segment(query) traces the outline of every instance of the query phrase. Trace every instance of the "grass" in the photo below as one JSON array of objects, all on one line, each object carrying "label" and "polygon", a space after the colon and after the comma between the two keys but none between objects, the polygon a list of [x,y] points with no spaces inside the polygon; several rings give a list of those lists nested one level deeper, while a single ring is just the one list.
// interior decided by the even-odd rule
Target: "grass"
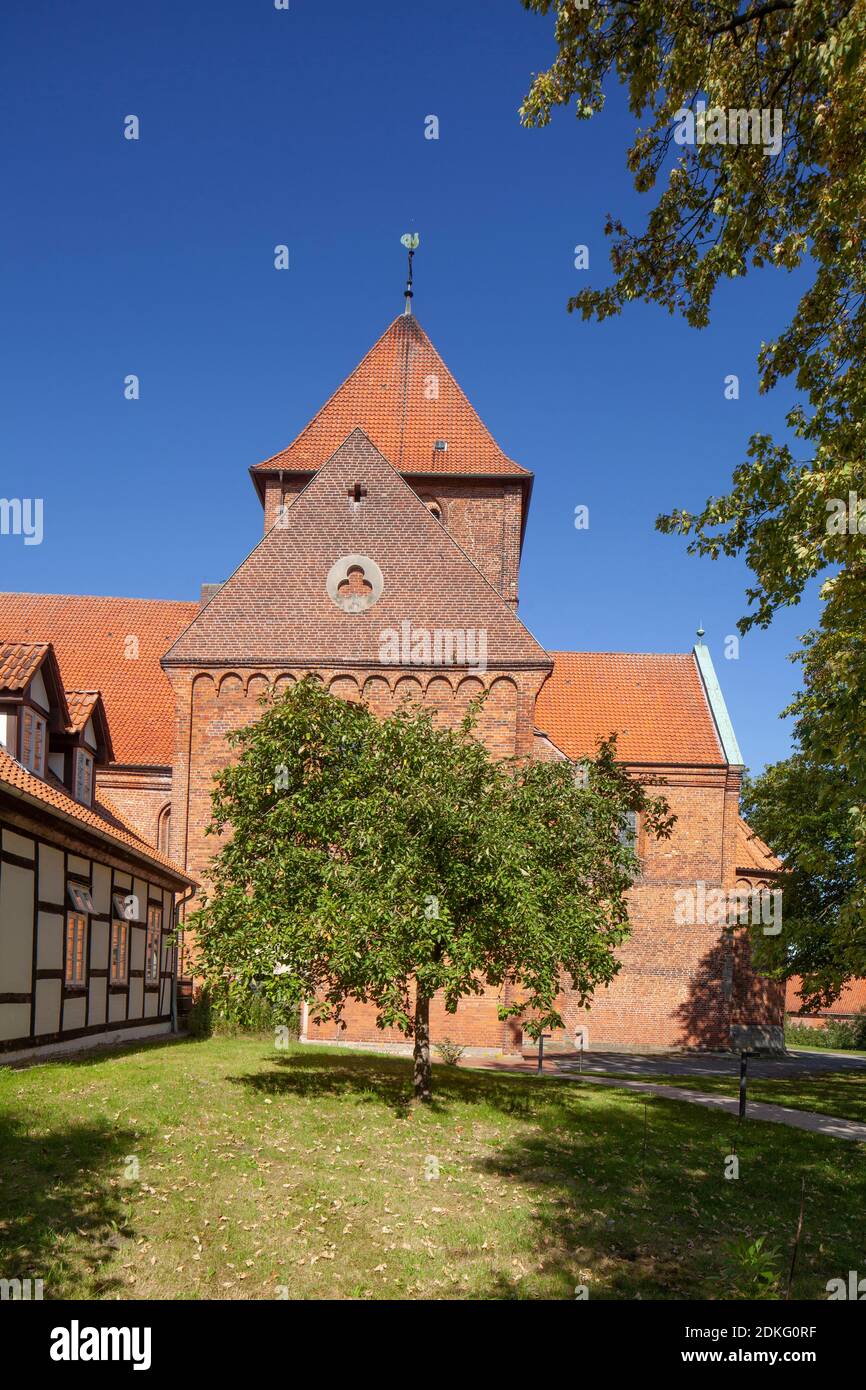
[{"label": "grass", "polygon": [[[749,1077],[747,1083],[747,1100],[773,1103],[783,1106],[866,1123],[866,1069],[859,1071],[822,1072],[790,1078],[768,1079]],[[643,1081],[706,1093],[735,1096],[739,1095],[739,1079],[737,1075],[727,1076],[697,1075],[689,1077],[681,1075],[665,1075],[623,1074],[625,1079]]]},{"label": "grass", "polygon": [[[850,1048],[828,1048],[826,1051],[843,1054],[846,1057],[866,1057],[866,1050]],[[795,1053],[807,1053],[816,1050],[802,1043],[796,1043],[788,1041],[786,1044],[788,1051]]]},{"label": "grass", "polygon": [[[826,1282],[862,1265],[862,1232],[866,1218],[866,1150],[861,1146],[752,1121],[738,1133],[734,1118],[685,1104],[575,1082],[435,1067],[435,1105],[412,1108],[409,1060],[299,1046],[278,1052],[267,1039],[221,1038],[161,1043],[0,1073],[0,1277],[44,1278],[46,1298],[272,1299],[276,1298],[573,1299],[580,1283],[597,1299],[718,1299],[738,1296],[740,1276],[728,1253],[733,1239],[765,1237],[787,1257],[799,1210],[801,1176],[807,1178],[806,1222],[792,1297],[826,1298]],[[724,1179],[725,1160],[736,1145],[739,1180]]]}]

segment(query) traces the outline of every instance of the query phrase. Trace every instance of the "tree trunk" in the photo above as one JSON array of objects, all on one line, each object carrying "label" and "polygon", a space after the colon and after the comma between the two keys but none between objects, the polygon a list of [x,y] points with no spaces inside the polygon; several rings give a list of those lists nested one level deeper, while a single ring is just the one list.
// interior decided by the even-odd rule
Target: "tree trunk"
[{"label": "tree trunk", "polygon": [[430,1052],[429,1021],[429,996],[419,994],[416,998],[414,1025],[414,1062],[413,1075],[414,1097],[415,1102],[431,1103],[432,1099],[432,1072]]}]

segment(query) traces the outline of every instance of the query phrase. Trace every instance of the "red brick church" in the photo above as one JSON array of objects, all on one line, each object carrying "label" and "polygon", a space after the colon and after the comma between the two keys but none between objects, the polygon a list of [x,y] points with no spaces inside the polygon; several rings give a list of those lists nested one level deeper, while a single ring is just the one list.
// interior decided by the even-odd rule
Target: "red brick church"
[{"label": "red brick church", "polygon": [[[772,885],[780,865],[737,815],[742,760],[706,646],[671,655],[545,651],[517,616],[519,567],[534,475],[505,454],[476,413],[417,320],[407,310],[390,325],[365,358],[288,447],[249,470],[264,511],[263,536],[224,583],[203,585],[200,602],[15,594],[0,595],[0,641],[51,643],[69,688],[100,692],[112,733],[112,757],[96,768],[96,786],[146,842],[201,882],[214,841],[205,839],[212,773],[228,759],[227,732],[257,717],[260,692],[316,672],[332,693],[385,714],[405,699],[432,704],[444,722],[458,722],[470,698],[486,690],[480,735],[501,757],[582,759],[614,731],[625,763],[653,787],[661,784],[678,821],[669,841],[651,841],[635,826],[642,871],[632,893],[633,930],[617,980],[582,1015],[564,999],[567,1042],[584,1026],[589,1048],[714,1047],[781,1042],[784,996],[752,972],[742,934],[728,935],[716,925],[682,925],[674,918],[677,889]],[[433,1041],[446,1035],[476,1050],[511,1051],[520,1041],[519,1026],[497,1020],[495,994],[462,1003],[456,1017],[433,1011]],[[358,1005],[346,1015],[348,1030],[318,1029],[314,1038],[397,1046],[405,1040],[376,1028],[372,1012]]]}]

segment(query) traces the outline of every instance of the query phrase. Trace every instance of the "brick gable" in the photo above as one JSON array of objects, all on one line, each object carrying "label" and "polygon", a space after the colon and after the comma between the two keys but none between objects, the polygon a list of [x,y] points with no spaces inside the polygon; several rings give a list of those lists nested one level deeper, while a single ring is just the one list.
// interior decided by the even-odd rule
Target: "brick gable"
[{"label": "brick gable", "polygon": [[[382,633],[408,621],[414,629],[485,631],[489,669],[551,669],[550,658],[476,566],[360,429],[356,429],[321,469],[242,564],[199,613],[166,654],[162,665],[255,665],[290,662],[297,665],[380,668]],[[365,556],[381,569],[384,589],[375,604],[365,611],[343,611],[326,592],[328,572],[343,556]],[[357,483],[365,490],[358,504],[348,496]]]}]

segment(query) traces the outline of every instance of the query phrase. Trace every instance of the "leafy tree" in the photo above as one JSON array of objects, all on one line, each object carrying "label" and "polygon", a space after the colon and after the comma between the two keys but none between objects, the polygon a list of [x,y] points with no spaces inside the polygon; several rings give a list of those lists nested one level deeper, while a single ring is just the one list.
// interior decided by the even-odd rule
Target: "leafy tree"
[{"label": "leafy tree", "polygon": [[429,1014],[431,997],[441,990],[448,1011],[489,984],[511,990],[499,1017],[527,1015],[530,1035],[562,1023],[555,1001],[565,975],[584,1002],[619,970],[614,951],[628,934],[627,895],[637,864],[625,830],[629,811],[642,813],[647,833],[669,836],[673,822],[663,798],[652,797],[615,762],[615,742],[604,743],[580,779],[569,762],[516,766],[497,761],[472,734],[478,710],[470,710],[458,731],[438,729],[429,710],[408,706],[381,722],[364,705],[338,701],[309,678],[278,699],[266,698],[260,720],[230,736],[238,758],[214,780],[212,834],[230,833],[210,864],[210,887],[193,919],[199,968],[216,995],[246,994],[253,986],[286,1012],[307,1000],[312,1020],[338,1019],[349,998],[374,1004],[380,1026],[394,1025],[414,1041],[416,1099],[431,1097]]},{"label": "leafy tree", "polygon": [[[800,396],[787,416],[788,438],[755,433],[725,495],[709,498],[699,512],[675,508],[656,522],[661,531],[689,536],[688,551],[709,557],[744,555],[754,577],[740,631],[767,626],[781,606],[798,603],[810,582],[822,578],[820,624],[802,638],[803,688],[792,706],[801,756],[809,767],[839,769],[838,787],[853,837],[854,875],[841,865],[848,888],[845,931],[866,928],[866,253],[866,119],[862,95],[866,78],[866,4],[858,0],[570,0],[521,0],[527,9],[556,16],[557,55],[550,69],[537,75],[521,110],[526,125],[545,125],[555,106],[574,104],[580,120],[601,112],[610,78],[624,84],[637,128],[627,159],[638,192],[650,193],[663,183],[642,231],[633,234],[614,216],[607,219],[614,283],[601,289],[585,288],[568,303],[586,318],[605,319],[635,298],[658,303],[699,328],[709,321],[712,294],[721,278],[741,277],[761,268],[798,270],[807,283],[789,324],[761,345],[758,362],[761,392],[791,378]],[[804,834],[813,823],[805,802],[801,833],[783,838],[806,865],[822,854],[822,839],[808,845]],[[787,786],[786,764],[766,785]],[[758,144],[743,140],[760,129]]]},{"label": "leafy tree", "polygon": [[766,769],[760,777],[745,780],[742,795],[742,812],[759,835],[776,849],[790,868],[784,883],[784,934],[766,937],[758,927],[753,930],[753,959],[757,968],[778,977],[802,976],[801,995],[807,1012],[828,1006],[837,996],[848,979],[866,975],[866,939],[858,912],[851,907],[857,892],[854,821],[849,808],[849,787],[844,773],[830,764],[818,767],[799,754]]}]

